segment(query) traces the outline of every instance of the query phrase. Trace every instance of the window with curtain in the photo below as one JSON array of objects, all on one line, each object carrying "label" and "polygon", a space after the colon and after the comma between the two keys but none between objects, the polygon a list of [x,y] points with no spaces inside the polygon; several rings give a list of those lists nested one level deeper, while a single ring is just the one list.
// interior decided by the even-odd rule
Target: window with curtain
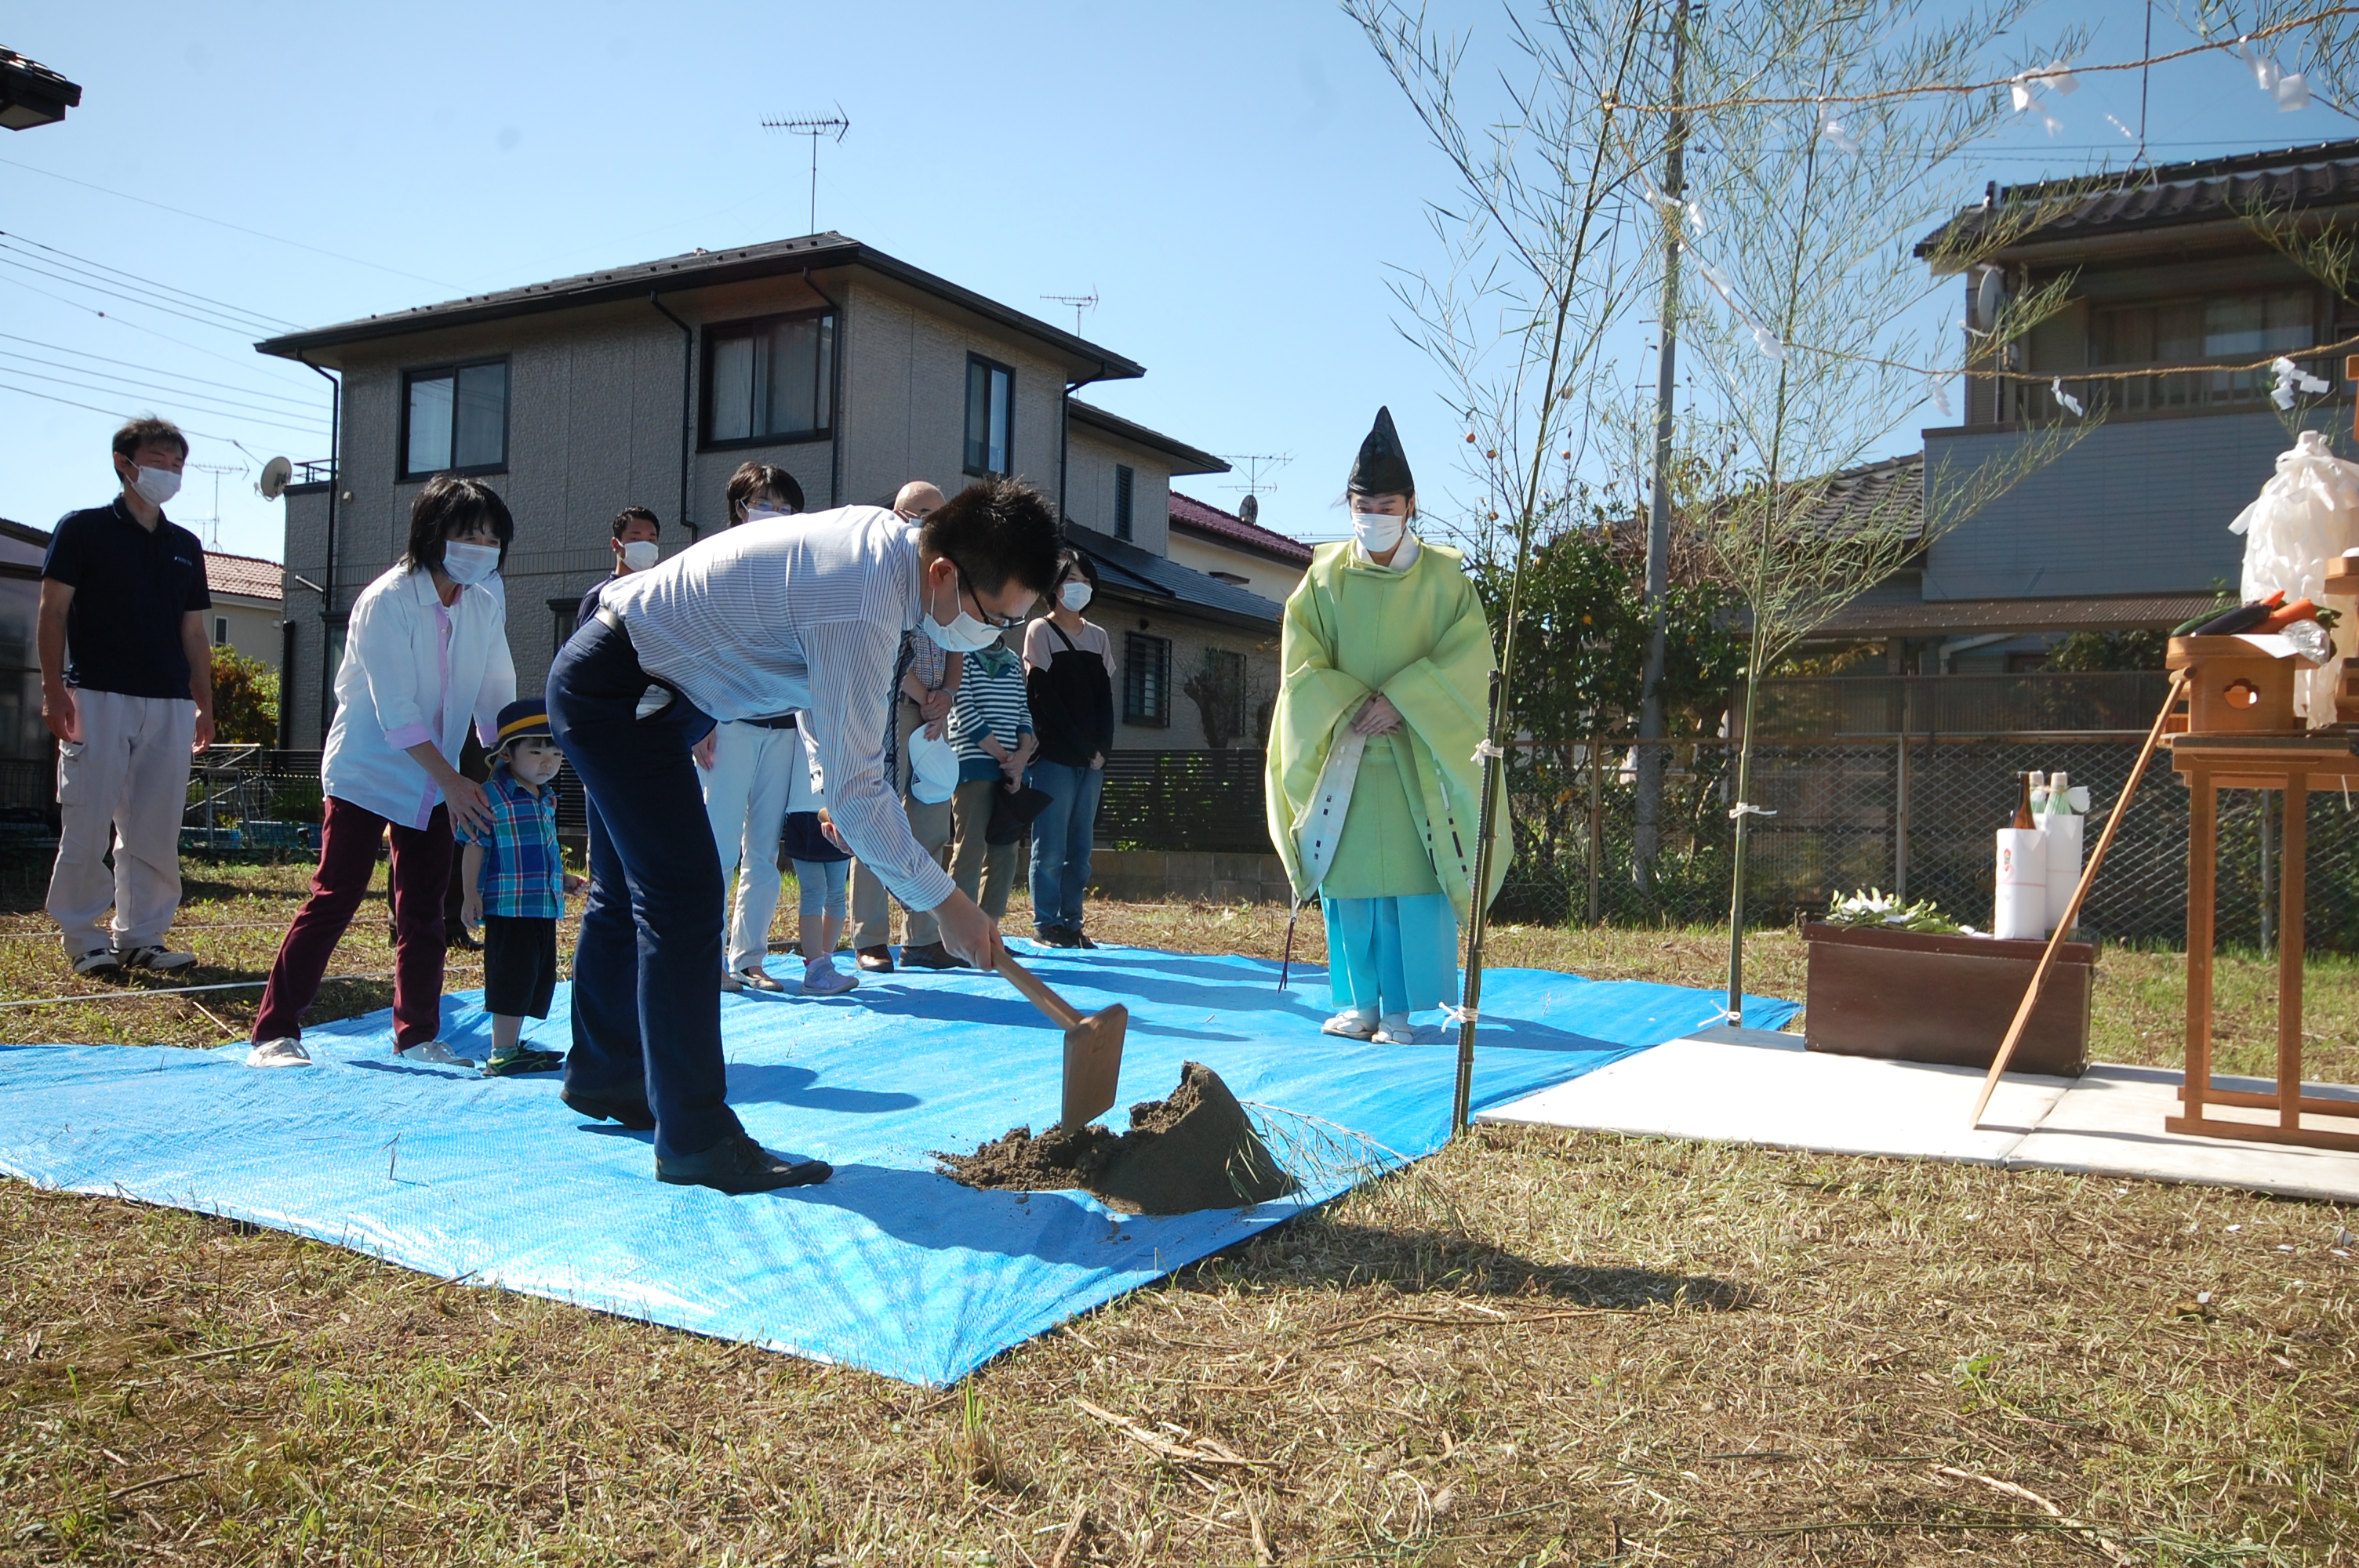
[{"label": "window with curtain", "polygon": [[705,340],[704,444],[711,448],[827,437],[831,429],[835,318],[830,313],[726,323],[708,329]]},{"label": "window with curtain", "polygon": [[414,370],[405,373],[401,478],[418,479],[446,472],[471,474],[495,471],[506,468],[509,365],[501,361]]},{"label": "window with curtain", "polygon": [[1011,472],[1010,442],[1013,371],[1008,367],[975,355],[969,355],[965,417],[964,472],[980,475],[1005,475]]},{"label": "window with curtain", "polygon": [[[2317,342],[2315,291],[2293,288],[2122,306],[2095,311],[2090,326],[2091,363],[2106,368],[2200,363],[2207,360],[2251,361],[2281,354],[2298,355]],[[2275,376],[2266,369],[2201,371],[2092,384],[2092,390],[2116,410],[2134,412],[2257,403],[2275,386]]]}]

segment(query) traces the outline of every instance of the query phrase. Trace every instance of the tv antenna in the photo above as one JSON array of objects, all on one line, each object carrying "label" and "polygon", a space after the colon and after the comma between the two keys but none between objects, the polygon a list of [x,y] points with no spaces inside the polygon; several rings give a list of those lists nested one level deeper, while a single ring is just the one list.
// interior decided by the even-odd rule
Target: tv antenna
[{"label": "tv antenna", "polygon": [[761,121],[763,128],[810,137],[811,144],[810,168],[810,232],[816,233],[816,189],[819,144],[821,139],[831,137],[839,145],[848,132],[851,123],[843,114],[839,104],[835,114],[824,117],[807,117]]},{"label": "tv antenna", "polygon": [[223,465],[190,463],[186,467],[212,476],[213,487],[212,509],[210,518],[199,520],[208,525],[210,536],[208,541],[210,547],[218,549],[220,545],[219,528],[221,521],[219,508],[221,478],[225,475],[243,474],[252,470],[245,465]]},{"label": "tv antenna", "polygon": [[1290,463],[1293,454],[1221,454],[1226,461],[1246,467],[1247,478],[1245,483],[1224,485],[1223,489],[1244,492],[1244,499],[1239,504],[1237,515],[1247,524],[1256,524],[1258,513],[1258,493],[1264,490],[1274,490],[1277,486],[1262,484],[1260,476],[1266,466],[1271,472]]},{"label": "tv antenna", "polygon": [[1058,303],[1074,308],[1076,316],[1075,337],[1081,336],[1082,316],[1085,311],[1096,308],[1101,302],[1099,295],[1093,287],[1090,293],[1083,295],[1045,294],[1038,297],[1044,301]]}]

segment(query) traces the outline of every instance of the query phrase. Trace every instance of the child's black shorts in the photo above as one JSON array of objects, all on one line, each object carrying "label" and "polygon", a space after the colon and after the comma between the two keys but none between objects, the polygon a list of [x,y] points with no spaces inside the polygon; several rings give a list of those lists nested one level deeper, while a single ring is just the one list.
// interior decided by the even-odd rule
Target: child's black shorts
[{"label": "child's black shorts", "polygon": [[484,1011],[501,1016],[546,1018],[552,1001],[558,969],[557,921],[549,918],[505,916],[486,914],[484,920],[484,952],[485,969]]}]

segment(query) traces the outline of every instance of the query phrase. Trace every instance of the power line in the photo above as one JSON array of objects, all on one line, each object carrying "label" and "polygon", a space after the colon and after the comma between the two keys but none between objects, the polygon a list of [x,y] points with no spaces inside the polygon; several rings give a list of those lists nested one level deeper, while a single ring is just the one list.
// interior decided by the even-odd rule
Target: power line
[{"label": "power line", "polygon": [[210,381],[137,362],[126,362],[84,351],[0,331],[0,341],[12,341],[82,359],[139,370],[153,374],[284,402],[307,409],[316,408],[316,400],[265,391],[255,386]]},{"label": "power line", "polygon": [[[321,436],[327,432],[321,427],[296,425],[221,404],[215,400],[197,397],[193,395],[162,393],[168,398],[176,395],[182,401],[201,405],[210,403],[214,406],[200,410],[209,414],[223,414],[247,423],[261,425],[305,435]],[[11,366],[0,366],[7,373],[51,383],[82,392],[108,395],[115,395],[112,388],[91,385],[61,377]],[[158,389],[139,389],[155,393]]]},{"label": "power line", "polygon": [[167,284],[36,241],[21,232],[0,231],[0,236],[83,265],[95,268],[142,286],[223,311],[233,316],[245,318],[262,327],[299,330],[300,323],[291,322]]},{"label": "power line", "polygon": [[228,230],[372,269],[456,290],[462,286],[296,241],[168,205],[11,159],[0,158],[2,164]]},{"label": "power line", "polygon": [[60,284],[152,309],[251,341],[255,329],[245,324],[232,322],[176,308],[172,304],[150,298],[143,298],[34,265],[45,258],[30,258],[0,243],[0,265],[10,266]]},{"label": "power line", "polygon": [[[101,414],[111,419],[123,419],[125,416],[121,409],[105,408],[15,385],[5,382],[0,382],[0,391],[13,392],[24,395]],[[204,439],[234,442],[229,438],[182,424],[180,427],[184,434],[195,436]]]},{"label": "power line", "polygon": [[196,393],[164,387],[103,371],[95,371],[0,349],[0,359],[16,360],[70,373],[75,375],[116,383],[153,395],[211,403],[226,409],[234,408],[243,413],[255,413],[282,416],[315,412],[309,408],[280,409],[255,404],[246,404],[214,394]]},{"label": "power line", "polygon": [[129,319],[36,287],[18,279],[0,275],[0,283],[8,283],[75,309],[87,311],[94,316],[241,369],[272,368],[282,362],[267,359],[234,358],[188,341]]}]

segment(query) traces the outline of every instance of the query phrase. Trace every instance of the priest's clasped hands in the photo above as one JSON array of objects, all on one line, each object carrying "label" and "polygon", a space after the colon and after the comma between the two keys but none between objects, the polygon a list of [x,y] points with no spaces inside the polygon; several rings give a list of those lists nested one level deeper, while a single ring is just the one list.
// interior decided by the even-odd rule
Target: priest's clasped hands
[{"label": "priest's clasped hands", "polygon": [[1353,720],[1352,729],[1357,734],[1372,737],[1391,733],[1402,728],[1404,718],[1386,696],[1379,693],[1371,697]]}]

